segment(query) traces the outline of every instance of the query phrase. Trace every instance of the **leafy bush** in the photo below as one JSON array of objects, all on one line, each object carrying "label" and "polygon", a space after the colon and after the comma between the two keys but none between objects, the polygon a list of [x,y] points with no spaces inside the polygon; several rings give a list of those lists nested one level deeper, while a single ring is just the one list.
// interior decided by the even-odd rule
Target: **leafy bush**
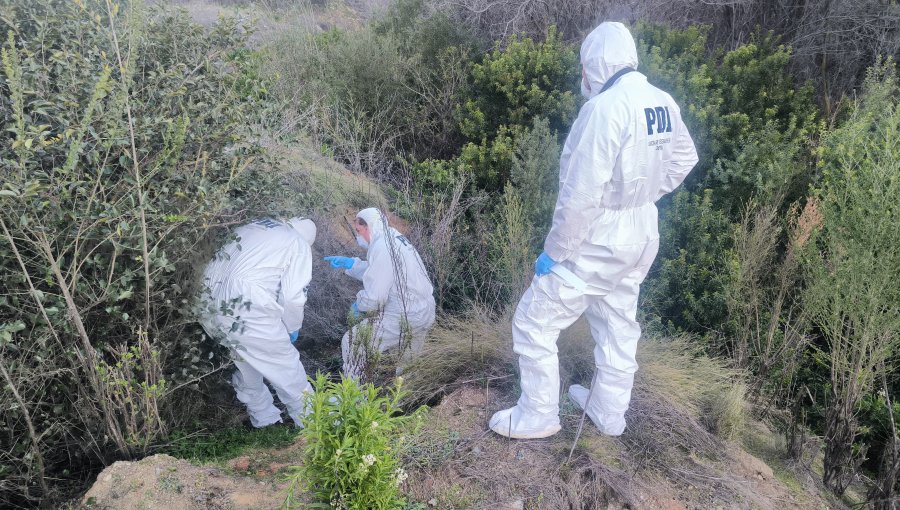
[{"label": "leafy bush", "polygon": [[403,396],[401,377],[388,396],[380,396],[372,384],[361,386],[351,379],[344,379],[338,383],[328,381],[324,375],[318,374],[314,384],[315,393],[308,397],[309,414],[304,418],[302,435],[306,441],[303,465],[294,469],[291,479],[292,484],[285,505],[289,507],[302,503],[297,489],[304,488],[312,499],[309,503],[326,507],[348,509],[394,509],[403,507],[404,501],[400,494],[400,489],[407,475],[397,462],[397,447],[407,426],[417,421],[416,415],[400,416],[399,402]]},{"label": "leafy bush", "polygon": [[900,190],[900,156],[894,143],[900,130],[900,89],[895,66],[891,63],[872,68],[866,81],[863,95],[846,124],[828,134],[824,141],[823,156],[825,167],[822,184],[815,192],[823,220],[822,227],[814,236],[803,264],[806,280],[805,307],[826,343],[830,368],[830,381],[825,417],[825,438],[824,481],[836,494],[842,494],[850,482],[859,456],[853,444],[859,432],[857,409],[863,397],[871,391],[880,373],[888,369],[885,363],[896,355],[900,339],[900,287],[885,283],[900,281],[900,246],[896,241],[896,234],[900,229],[900,215],[896,203]]},{"label": "leafy bush", "polygon": [[679,29],[640,23],[635,29],[641,67],[650,81],[670,92],[682,106],[681,110],[698,149],[700,160],[680,191],[660,201],[662,247],[647,284],[645,303],[658,313],[663,322],[679,329],[707,335],[724,328],[726,317],[726,254],[731,247],[731,232],[751,198],[784,211],[787,205],[801,198],[808,183],[812,152],[810,140],[819,132],[818,113],[808,84],[798,88],[788,70],[790,51],[772,34],[756,35],[752,42],[720,55],[709,54],[705,44],[710,27]]},{"label": "leafy bush", "polygon": [[462,160],[473,168],[477,185],[489,190],[497,190],[508,180],[517,138],[530,128],[536,118],[545,118],[553,132],[567,132],[576,112],[577,102],[575,92],[580,74],[574,49],[560,40],[555,29],[551,26],[544,41],[538,42],[526,37],[512,37],[502,49],[499,45],[479,63],[472,66],[472,89],[461,110],[461,132],[472,141],[462,149]]},{"label": "leafy bush", "polygon": [[[771,198],[780,193],[783,199],[795,200],[798,196],[786,196],[785,189],[804,171],[811,156],[807,140],[819,133],[818,110],[813,100],[813,90],[810,85],[796,86],[788,68],[792,52],[772,34],[756,34],[751,42],[719,56],[709,55],[706,44],[710,27],[692,27],[681,30],[639,22],[635,30],[642,70],[648,75],[649,80],[671,93],[682,107],[682,113],[698,148],[700,161],[686,182],[685,188],[693,192],[706,187],[718,190],[717,206],[726,210],[736,220],[748,198],[763,194]],[[768,152],[773,147],[780,147],[778,151]]]},{"label": "leafy bush", "polygon": [[547,234],[555,207],[558,189],[560,148],[556,133],[551,131],[548,120],[536,117],[531,128],[518,138],[512,161],[509,186],[513,186],[520,196],[526,212],[524,220],[533,230],[531,245],[540,249]]},{"label": "leafy bush", "polygon": [[4,175],[0,197],[0,272],[6,290],[0,298],[0,362],[6,379],[0,394],[0,464],[4,465],[0,502],[15,505],[60,497],[97,463],[139,454],[164,437],[172,421],[180,419],[178,407],[171,407],[173,392],[205,374],[221,359],[193,322],[190,305],[196,288],[196,268],[208,259],[211,228],[236,222],[281,200],[275,172],[259,172],[248,161],[259,152],[244,140],[242,124],[254,112],[256,99],[264,95],[244,54],[247,34],[232,20],[223,19],[209,33],[178,12],[142,11],[139,4],[125,6],[85,0],[75,2],[14,0],[3,5],[2,17],[14,26],[2,51],[4,83],[0,84],[0,154]]},{"label": "leafy bush", "polygon": [[671,205],[662,216],[660,223],[660,247],[657,259],[642,292],[643,306],[647,306],[647,311],[658,317],[669,333],[681,330],[701,333],[711,337],[714,330],[724,322],[726,317],[725,288],[725,255],[730,246],[732,226],[725,214],[713,206],[713,190],[706,190],[701,196],[683,190],[675,193]]},{"label": "leafy bush", "polygon": [[383,15],[364,28],[350,31],[334,30],[317,34],[301,29],[288,30],[276,37],[264,50],[270,61],[268,74],[289,125],[279,134],[296,134],[302,129],[329,148],[331,154],[352,169],[395,182],[403,182],[402,165],[397,164],[398,157],[407,155],[422,159],[447,155],[460,144],[455,109],[462,91],[467,85],[470,39],[460,26],[451,22],[445,15],[432,11],[420,0],[404,1],[395,4]]},{"label": "leafy bush", "polygon": [[740,223],[734,230],[732,248],[726,255],[728,272],[725,288],[728,320],[723,331],[723,346],[739,367],[751,370],[755,380],[751,390],[755,398],[765,397],[781,405],[789,405],[797,371],[808,343],[808,318],[800,306],[801,283],[800,254],[814,229],[819,227],[821,218],[814,202],[808,202],[801,213],[796,206],[789,211],[787,229],[781,224],[776,204],[751,202]]}]

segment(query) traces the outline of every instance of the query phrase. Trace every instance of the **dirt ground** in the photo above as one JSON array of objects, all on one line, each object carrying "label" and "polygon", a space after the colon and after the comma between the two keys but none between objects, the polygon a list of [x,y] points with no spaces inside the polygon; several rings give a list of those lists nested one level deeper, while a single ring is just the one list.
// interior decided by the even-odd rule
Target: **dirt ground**
[{"label": "dirt ground", "polygon": [[438,508],[471,509],[508,508],[557,509],[603,509],[636,508],[657,509],[743,508],[751,509],[824,508],[827,504],[804,488],[784,484],[766,463],[735,445],[728,445],[719,459],[707,461],[715,476],[692,472],[686,462],[684,476],[677,478],[649,467],[635,471],[628,468],[628,449],[622,440],[603,436],[587,424],[570,462],[566,462],[581,415],[570,408],[563,410],[563,432],[545,440],[512,441],[499,437],[486,429],[486,422],[493,412],[514,403],[514,396],[487,394],[482,388],[464,387],[448,396],[433,410],[420,436],[412,439],[415,444],[408,450],[417,469],[412,469],[407,492],[416,501],[428,501]]},{"label": "dirt ground", "polygon": [[[146,510],[155,509],[178,510],[241,510],[278,508],[284,500],[286,484],[265,476],[246,476],[232,470],[208,466],[195,466],[187,461],[160,454],[134,462],[116,462],[100,473],[95,484],[82,499],[83,508],[108,510]],[[241,459],[237,467],[249,468],[249,460]]]},{"label": "dirt ground", "polygon": [[[569,406],[563,408],[563,432],[545,440],[513,441],[495,435],[486,428],[487,419],[495,410],[512,404],[515,398],[507,392],[465,386],[452,393],[429,412],[422,428],[404,440],[402,461],[411,476],[403,488],[410,501],[431,509],[501,510],[552,509],[657,509],[676,510],[699,509],[813,509],[834,507],[790,472],[774,472],[768,464],[735,444],[728,443],[717,459],[704,459],[705,470],[692,469],[689,460],[674,470],[659,470],[650,465],[635,470],[625,440],[605,437],[586,425],[570,462],[566,463],[580,416]],[[155,455],[136,462],[118,462],[105,469],[80,503],[84,509],[244,510],[280,508],[288,486],[281,476],[290,465],[301,461],[301,440],[284,449],[255,451],[216,466],[199,466],[165,455]],[[753,424],[754,434],[772,434],[760,423]]]}]

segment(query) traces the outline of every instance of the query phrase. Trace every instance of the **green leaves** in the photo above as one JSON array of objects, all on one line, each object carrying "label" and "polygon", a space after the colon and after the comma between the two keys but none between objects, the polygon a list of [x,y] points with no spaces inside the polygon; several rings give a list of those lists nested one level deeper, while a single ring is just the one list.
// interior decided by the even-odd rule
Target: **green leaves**
[{"label": "green leaves", "polygon": [[303,488],[313,497],[312,505],[360,510],[372,509],[376,510],[401,508],[404,501],[398,494],[407,474],[397,463],[397,448],[404,432],[419,421],[418,412],[410,416],[402,416],[399,401],[403,397],[402,378],[398,378],[396,385],[385,395],[379,395],[379,391],[371,384],[361,386],[353,379],[343,379],[339,382],[331,382],[320,372],[313,383],[315,393],[307,396],[310,413],[304,417],[302,435],[306,440],[303,465],[297,468],[291,477],[292,485],[286,504],[291,508],[299,502],[293,496],[295,490]]},{"label": "green leaves", "polygon": [[471,167],[479,186],[489,191],[499,190],[509,179],[518,137],[531,128],[534,121],[539,118],[545,119],[553,133],[567,133],[576,112],[577,100],[574,92],[579,80],[580,73],[574,48],[561,41],[555,28],[551,26],[544,41],[537,42],[527,37],[512,37],[502,49],[498,43],[494,51],[486,55],[481,63],[473,64],[471,74],[473,85],[470,98],[464,102],[459,112],[461,132],[472,141],[462,148],[460,161]]},{"label": "green leaves", "polygon": [[[40,2],[12,0],[4,3],[4,19],[16,26],[3,43],[0,88],[0,216],[10,235],[0,234],[0,279],[5,283],[0,302],[0,349],[16,350],[16,372],[24,398],[40,409],[65,409],[65,413],[35,413],[49,477],[56,477],[74,461],[87,465],[145,448],[166,429],[153,407],[167,405],[167,388],[162,377],[176,385],[196,377],[225,362],[222,349],[204,341],[190,304],[196,290],[199,261],[211,256],[210,227],[227,214],[232,222],[269,206],[271,196],[281,192],[277,173],[267,171],[248,183],[244,155],[260,153],[243,124],[258,112],[263,93],[255,86],[259,60],[247,44],[247,32],[225,19],[210,33],[182,13],[167,7],[143,12],[139,1],[113,16],[123,66],[119,62],[105,2]],[[163,353],[151,362],[116,357],[139,341],[152,344],[143,351]],[[13,410],[10,434],[27,437],[17,411]],[[27,464],[20,464],[14,476],[36,476]],[[11,497],[6,482],[0,489],[0,506]],[[150,332],[136,338],[136,324],[148,324]],[[99,375],[120,371],[105,382]],[[21,487],[37,487],[32,479]]]},{"label": "green leaves", "polygon": [[24,330],[26,326],[22,320],[13,322],[0,324],[0,349],[6,344],[12,342],[15,334]]}]

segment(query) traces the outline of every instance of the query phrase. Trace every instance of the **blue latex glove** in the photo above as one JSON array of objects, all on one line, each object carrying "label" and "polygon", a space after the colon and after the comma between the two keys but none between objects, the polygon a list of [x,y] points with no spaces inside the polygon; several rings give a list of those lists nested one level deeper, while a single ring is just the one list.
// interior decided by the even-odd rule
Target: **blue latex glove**
[{"label": "blue latex glove", "polygon": [[340,256],[329,256],[324,258],[324,260],[330,263],[331,267],[335,269],[345,269],[350,270],[354,265],[355,261],[353,258]]},{"label": "blue latex glove", "polygon": [[350,308],[350,312],[353,316],[355,319],[359,319],[362,315],[362,314],[359,309],[357,303],[354,302],[351,306]]},{"label": "blue latex glove", "polygon": [[299,336],[300,330],[295,330],[297,331],[291,332],[289,334],[290,341],[293,345],[297,340]]},{"label": "blue latex glove", "polygon": [[552,267],[558,263],[551,258],[551,257],[544,252],[542,252],[535,262],[534,270],[536,276],[543,276],[549,273]]}]

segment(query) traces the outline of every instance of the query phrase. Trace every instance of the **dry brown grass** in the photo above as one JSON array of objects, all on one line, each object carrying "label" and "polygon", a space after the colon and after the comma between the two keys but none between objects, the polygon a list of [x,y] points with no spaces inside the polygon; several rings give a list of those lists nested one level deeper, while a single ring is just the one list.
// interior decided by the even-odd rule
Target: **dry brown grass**
[{"label": "dry brown grass", "polygon": [[501,381],[508,382],[514,378],[515,359],[512,350],[508,320],[492,320],[481,312],[474,311],[469,316],[442,319],[428,335],[424,352],[415,359],[404,372],[405,385],[409,393],[405,403],[414,406],[432,402],[440,397],[466,385],[478,384],[490,391],[490,387]]}]

